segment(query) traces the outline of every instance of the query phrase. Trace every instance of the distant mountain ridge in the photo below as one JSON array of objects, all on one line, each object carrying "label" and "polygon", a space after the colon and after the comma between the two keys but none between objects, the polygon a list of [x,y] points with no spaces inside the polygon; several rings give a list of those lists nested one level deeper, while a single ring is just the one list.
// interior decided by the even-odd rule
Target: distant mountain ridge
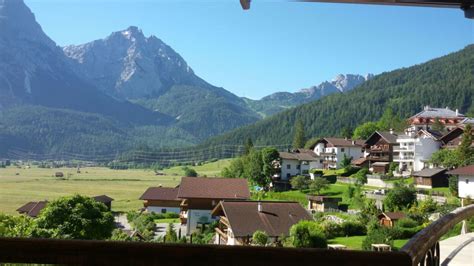
[{"label": "distant mountain ridge", "polygon": [[332,80],[323,82],[319,85],[304,89],[294,93],[286,92],[279,92],[266,96],[259,100],[253,100],[245,98],[248,105],[255,111],[265,117],[282,111],[289,108],[313,101],[334,93],[344,93],[353,89],[364,82],[373,78],[374,74],[368,74],[365,76],[354,74],[339,74]]},{"label": "distant mountain ridge", "polygon": [[468,46],[461,50],[421,64],[384,73],[377,75],[345,94],[336,93],[312,102],[298,106],[252,124],[210,139],[201,145],[205,147],[242,144],[247,138],[251,138],[255,145],[287,144],[292,143],[295,122],[298,118],[303,122],[307,138],[316,137],[341,136],[342,129],[347,128],[352,129],[364,122],[378,120],[388,107],[395,113],[407,118],[419,112],[425,105],[458,109],[462,113],[474,113],[474,44]]}]

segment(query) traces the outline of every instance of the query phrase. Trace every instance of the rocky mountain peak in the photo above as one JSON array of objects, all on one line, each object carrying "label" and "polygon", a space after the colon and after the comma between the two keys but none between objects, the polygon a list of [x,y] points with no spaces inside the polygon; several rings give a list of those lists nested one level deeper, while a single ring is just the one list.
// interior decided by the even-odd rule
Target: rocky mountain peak
[{"label": "rocky mountain peak", "polygon": [[40,25],[36,21],[35,16],[22,0],[0,0],[0,33],[1,31],[0,39],[19,40],[26,40],[40,43],[51,48],[56,48],[56,44],[44,33]]},{"label": "rocky mountain peak", "polygon": [[65,54],[71,59],[73,67],[80,74],[85,76],[106,93],[124,99],[132,99],[152,97],[161,94],[172,86],[177,84],[192,85],[206,85],[202,80],[195,76],[193,71],[179,54],[155,36],[146,37],[138,27],[130,25],[127,29],[115,32],[103,39],[80,45],[73,45],[62,48]]}]

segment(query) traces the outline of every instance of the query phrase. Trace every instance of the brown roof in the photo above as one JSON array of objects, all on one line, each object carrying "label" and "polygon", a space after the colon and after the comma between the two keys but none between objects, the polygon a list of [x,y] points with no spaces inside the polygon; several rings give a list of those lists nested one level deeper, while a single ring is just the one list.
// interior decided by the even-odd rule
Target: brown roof
[{"label": "brown roof", "polygon": [[38,216],[42,209],[43,210],[45,208],[48,202],[46,201],[41,201],[37,202],[29,202],[17,209],[17,211],[21,214],[25,214],[29,216],[34,218]]},{"label": "brown roof", "polygon": [[183,177],[178,192],[178,198],[184,199],[189,198],[225,199],[250,199],[250,193],[247,180],[240,178],[213,178],[191,177]]},{"label": "brown roof", "polygon": [[343,198],[337,197],[321,196],[307,195],[307,199],[314,201],[321,202],[341,202]]},{"label": "brown roof", "polygon": [[360,146],[361,148],[364,144],[364,141],[362,140],[354,140],[342,138],[327,137],[329,138],[323,138],[316,143],[325,142],[332,145],[334,147],[356,147]]},{"label": "brown roof", "polygon": [[368,161],[368,158],[361,157],[361,158],[356,159],[352,160],[351,164],[354,165],[362,165]]},{"label": "brown roof", "polygon": [[98,202],[104,203],[108,203],[113,201],[114,199],[106,195],[101,195],[93,197],[94,200]]},{"label": "brown roof", "polygon": [[457,175],[461,175],[474,176],[474,165],[468,165],[470,166],[461,167],[454,170],[448,172],[448,174]]},{"label": "brown roof", "polygon": [[312,161],[317,160],[319,159],[315,153],[311,150],[305,149],[298,149],[292,152],[279,152],[279,154],[280,158],[285,159],[293,160],[306,161]]},{"label": "brown roof", "polygon": [[383,217],[386,217],[390,219],[391,220],[398,220],[406,217],[406,215],[402,212],[385,212],[381,214],[377,217],[380,219]]},{"label": "brown roof", "polygon": [[258,201],[222,201],[212,212],[213,215],[222,215],[226,217],[231,227],[233,234],[238,237],[252,236],[255,231],[259,230],[264,231],[268,236],[277,237],[283,235],[288,235],[290,227],[302,220],[312,220],[312,217],[298,202],[261,201],[262,211],[258,212]]},{"label": "brown roof", "polygon": [[422,170],[417,172],[413,173],[413,176],[418,177],[431,177],[436,176],[436,175],[445,173],[447,170],[448,169],[440,168],[426,168]]},{"label": "brown roof", "polygon": [[375,131],[365,142],[365,144],[372,145],[378,141],[370,141],[375,137],[383,138],[387,143],[392,144],[398,144],[396,140],[397,140],[397,138],[400,133],[393,132],[393,134],[389,133],[391,132],[383,131]]},{"label": "brown roof", "polygon": [[178,192],[179,188],[155,187],[149,187],[139,199],[142,200],[159,200],[176,201],[180,201],[177,196],[178,196]]}]

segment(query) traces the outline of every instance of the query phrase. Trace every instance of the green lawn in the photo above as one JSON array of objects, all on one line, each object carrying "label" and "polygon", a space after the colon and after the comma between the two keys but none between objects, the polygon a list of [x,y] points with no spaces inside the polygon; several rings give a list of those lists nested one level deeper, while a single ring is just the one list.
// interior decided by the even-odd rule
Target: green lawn
[{"label": "green lawn", "polygon": [[[259,195],[252,195],[253,199],[272,200],[291,201],[295,201],[299,202],[306,207],[308,203],[306,196],[307,193],[295,190],[280,192],[268,192],[263,195],[265,196]],[[342,197],[344,203],[351,205],[352,201],[346,197],[346,192],[350,184],[340,183],[335,184],[330,184],[328,189],[322,191],[321,195],[333,197]]]},{"label": "green lawn", "polygon": [[180,223],[180,219],[178,218],[170,218],[166,219],[166,218],[164,219],[157,219],[153,221],[156,223]]},{"label": "green lawn", "polygon": [[[115,199],[112,205],[113,211],[127,211],[137,209],[143,206],[139,198],[148,187],[155,186],[174,187],[179,183],[183,174],[182,167],[175,167],[161,171],[166,174],[158,177],[153,170],[132,169],[126,170],[113,170],[101,167],[81,168],[81,173],[76,173],[77,168],[66,168],[50,169],[33,167],[28,168],[7,167],[9,168],[0,168],[0,212],[11,214],[17,214],[16,209],[29,201],[52,200],[62,196],[72,195],[76,193],[91,196],[105,194]],[[229,164],[229,160],[222,160],[193,168],[201,175],[212,176],[218,176],[222,169]],[[54,172],[63,172],[66,178],[62,180],[54,177]]]},{"label": "green lawn", "polygon": [[[353,236],[349,237],[339,237],[332,239],[328,240],[328,244],[341,244],[346,246],[350,249],[357,250],[361,250],[362,248],[362,243],[364,240],[366,236]],[[409,239],[396,239],[398,240],[394,240],[394,249],[398,250],[399,249],[408,242]]]}]

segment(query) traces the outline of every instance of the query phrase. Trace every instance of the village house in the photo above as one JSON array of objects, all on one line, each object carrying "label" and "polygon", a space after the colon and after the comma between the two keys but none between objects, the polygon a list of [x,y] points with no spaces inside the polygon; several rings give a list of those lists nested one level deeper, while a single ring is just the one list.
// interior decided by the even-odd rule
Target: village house
[{"label": "village house", "polygon": [[[44,208],[46,208],[48,201],[44,200],[46,201],[35,201],[29,202],[22,206],[16,210],[18,213],[26,215],[32,218],[36,218]],[[102,203],[107,207],[110,212],[111,209],[111,201],[113,201],[114,200],[106,195],[101,195],[99,196],[91,197],[96,201]]]},{"label": "village house", "polygon": [[250,245],[252,236],[257,230],[265,232],[269,237],[269,242],[272,243],[278,242],[280,237],[284,237],[289,235],[289,231],[292,226],[302,220],[313,220],[312,216],[297,202],[261,201],[230,201],[224,200],[219,203],[212,212],[213,216],[219,217],[219,223],[215,230],[216,230],[215,244],[230,245]]},{"label": "village house", "polygon": [[373,172],[372,164],[377,163],[386,163],[382,165],[385,169],[383,174],[385,174],[388,168],[387,165],[392,162],[394,157],[399,153],[394,151],[399,147],[400,143],[397,142],[397,139],[400,134],[391,130],[387,132],[383,131],[377,131],[372,134],[365,142],[366,151],[366,159],[368,162],[369,169]]},{"label": "village house", "polygon": [[339,202],[342,202],[342,198],[338,197],[318,196],[311,195],[307,195],[308,203],[308,209],[312,211],[319,212],[323,212],[334,211],[339,209]]},{"label": "village house", "polygon": [[[464,133],[464,129],[466,124],[461,124],[461,125],[453,129],[441,137],[440,140],[442,144],[442,148],[445,149],[456,149],[460,144],[462,140],[462,137]],[[474,127],[471,132],[474,137]],[[474,139],[473,142],[471,146],[474,147]]]},{"label": "village house", "polygon": [[157,213],[175,213],[179,214],[181,210],[180,207],[181,201],[178,197],[178,187],[173,188],[159,187],[149,187],[139,199],[144,201],[143,205],[146,211],[152,213],[152,212]]},{"label": "village house", "polygon": [[462,199],[474,199],[474,165],[468,165],[470,166],[461,167],[454,170],[448,172],[448,174],[452,175],[456,175],[458,178],[458,197]]},{"label": "village house", "polygon": [[189,235],[199,229],[203,230],[207,225],[216,220],[216,217],[210,213],[222,200],[248,200],[250,197],[249,185],[246,179],[238,178],[211,178],[189,177],[183,177],[178,191],[178,198],[182,200],[180,205],[181,209],[180,216],[182,224],[186,224],[186,232]]},{"label": "village house", "polygon": [[106,195],[101,195],[93,197],[94,200],[98,202],[102,203],[106,206],[109,211],[111,211],[111,207],[112,208],[111,204],[114,199]]},{"label": "village house", "polygon": [[404,218],[407,216],[402,212],[382,212],[378,217],[380,225],[387,227],[393,227],[398,221],[399,220]]},{"label": "village house", "polygon": [[36,218],[40,213],[46,206],[48,202],[49,201],[40,201],[36,202],[29,202],[22,206],[16,210],[18,213],[23,214],[32,218]]},{"label": "village house", "polygon": [[297,149],[291,152],[279,152],[280,162],[280,175],[276,181],[287,182],[294,176],[302,175],[309,176],[309,169],[322,168],[322,158],[317,156],[312,150],[304,149]]},{"label": "village house", "polygon": [[337,169],[341,168],[340,164],[343,160],[345,156],[351,160],[356,159],[363,157],[364,153],[363,149],[364,143],[360,140],[355,140],[340,138],[322,138],[316,142],[312,148],[314,153],[319,157],[323,157],[322,164],[322,169]]},{"label": "village house", "polygon": [[453,111],[447,107],[445,108],[433,108],[429,106],[425,106],[423,110],[408,119],[409,124],[412,129],[416,131],[423,129],[431,129],[433,125],[439,121],[448,131],[455,128],[467,118],[464,115],[459,113],[457,109]]},{"label": "village house", "polygon": [[396,140],[399,145],[393,148],[393,151],[399,154],[393,157],[394,162],[398,163],[399,167],[398,171],[403,176],[409,176],[416,171],[420,171],[428,166],[432,154],[439,150],[442,144],[440,140],[439,140],[443,135],[439,132],[428,129],[422,129],[416,132],[410,128],[402,135],[398,135]]},{"label": "village house", "polygon": [[414,173],[413,174],[414,183],[417,188],[421,188],[428,189],[440,187],[448,187],[449,183],[447,172],[447,169],[443,168],[426,168],[422,170]]}]

